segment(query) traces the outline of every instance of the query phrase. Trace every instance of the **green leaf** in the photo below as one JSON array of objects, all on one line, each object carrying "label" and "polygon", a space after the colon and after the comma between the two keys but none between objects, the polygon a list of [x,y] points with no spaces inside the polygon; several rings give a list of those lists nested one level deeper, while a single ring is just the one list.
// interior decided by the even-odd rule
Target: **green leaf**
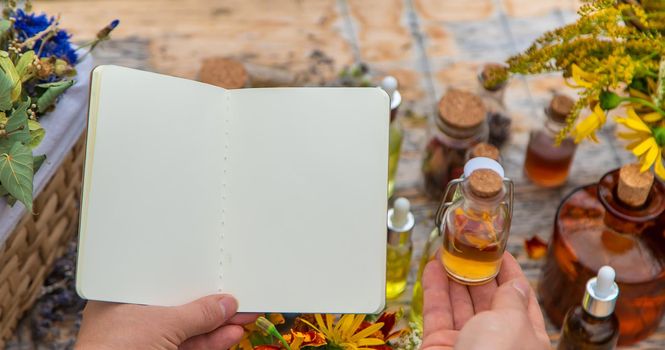
[{"label": "green leaf", "polygon": [[31,138],[27,145],[32,149],[36,148],[41,143],[44,138],[45,134],[45,129],[41,128],[34,131],[30,131],[29,133]]},{"label": "green leaf", "polygon": [[39,170],[43,163],[47,158],[48,157],[44,154],[36,156],[33,157],[33,169],[34,169],[33,173],[35,173]]},{"label": "green leaf", "polygon": [[16,65],[16,70],[22,83],[32,78],[32,72],[30,68],[35,56],[35,52],[31,50],[23,53],[19,59]]},{"label": "green leaf", "polygon": [[19,75],[14,64],[6,51],[0,51],[0,67],[6,76],[10,79],[12,83],[11,98],[12,101],[16,101],[19,97],[21,93],[22,85],[20,80]]},{"label": "green leaf", "polygon": [[29,98],[25,101],[21,102],[11,114],[8,119],[5,129],[10,135],[4,139],[0,139],[0,150],[4,149],[5,150],[9,149],[15,142],[20,142],[24,144],[29,143],[32,139],[30,134],[26,110],[30,105],[30,100]]},{"label": "green leaf", "polygon": [[0,37],[5,37],[8,33],[11,28],[12,25],[10,21],[5,19],[0,19]]},{"label": "green leaf", "polygon": [[55,101],[57,97],[63,93],[70,87],[74,84],[74,80],[66,80],[52,83],[40,84],[36,87],[44,88],[46,89],[37,100],[38,111],[41,113],[45,112]]},{"label": "green leaf", "polygon": [[32,212],[33,169],[33,158],[31,149],[17,141],[8,152],[0,154],[0,182],[9,193],[24,204],[29,212]]},{"label": "green leaf", "polygon": [[45,131],[37,120],[29,120],[29,118],[27,122],[30,136],[30,140],[28,144],[31,149],[35,148],[40,144],[43,139],[45,135]]},{"label": "green leaf", "polygon": [[13,83],[8,75],[0,72],[0,110],[5,111],[11,109],[12,105],[12,93]]}]

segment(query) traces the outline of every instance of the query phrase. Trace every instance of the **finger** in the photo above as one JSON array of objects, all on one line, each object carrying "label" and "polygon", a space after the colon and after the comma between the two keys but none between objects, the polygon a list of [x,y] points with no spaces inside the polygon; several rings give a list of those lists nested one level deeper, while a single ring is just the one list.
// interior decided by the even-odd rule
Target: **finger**
[{"label": "finger", "polygon": [[492,298],[498,287],[495,278],[490,281],[482,285],[472,286],[468,286],[468,288],[471,298],[473,305],[475,315],[476,314],[490,309]]},{"label": "finger", "polygon": [[499,286],[507,282],[517,278],[525,278],[523,273],[519,264],[511,254],[507,252],[504,252],[501,267],[496,279]]},{"label": "finger", "polygon": [[494,310],[503,310],[508,309],[518,311],[526,314],[527,312],[531,290],[527,280],[523,278],[518,278],[505,283],[498,287],[492,300],[491,309]]},{"label": "finger", "polygon": [[428,337],[423,337],[422,342],[420,349],[425,350],[430,350],[443,349],[452,350],[458,339],[459,331],[449,330],[441,330],[426,336]]},{"label": "finger", "polygon": [[228,326],[223,326],[209,333],[196,336],[189,339],[180,346],[178,350],[225,350],[240,342],[243,336],[244,331],[242,327],[238,325],[226,325]]},{"label": "finger", "polygon": [[183,331],[186,339],[202,334],[210,332],[220,327],[228,320],[234,316],[237,310],[237,301],[231,295],[211,295],[187,304],[173,308],[173,316],[169,321],[175,324],[170,325]]},{"label": "finger", "polygon": [[453,315],[449,293],[448,280],[440,260],[433,260],[427,264],[423,272],[422,280],[423,282],[423,310],[424,338],[438,330],[452,330],[454,325],[452,315]]},{"label": "finger", "polygon": [[549,344],[549,337],[546,330],[544,318],[534,291],[531,289],[528,305],[528,316],[536,334],[541,341]]},{"label": "finger", "polygon": [[472,301],[467,286],[461,284],[453,280],[449,280],[449,284],[450,298],[453,310],[454,330],[461,330],[464,325],[470,318],[474,316],[474,310]]},{"label": "finger", "polygon": [[237,314],[227,321],[227,324],[244,325],[249,324],[255,322],[258,317],[261,314],[251,313],[241,313]]}]

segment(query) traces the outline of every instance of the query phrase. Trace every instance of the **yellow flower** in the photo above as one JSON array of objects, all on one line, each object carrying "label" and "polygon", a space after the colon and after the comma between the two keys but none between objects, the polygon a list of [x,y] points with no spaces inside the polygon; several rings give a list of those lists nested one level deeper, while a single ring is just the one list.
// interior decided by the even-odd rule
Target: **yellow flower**
[{"label": "yellow flower", "polygon": [[572,66],[572,78],[576,85],[571,84],[567,82],[566,83],[570,86],[574,88],[592,88],[593,84],[596,79],[592,73],[585,72],[582,68],[580,68],[577,64],[573,63]]},{"label": "yellow flower", "polygon": [[359,315],[347,314],[343,316],[335,323],[335,316],[328,314],[325,315],[325,321],[321,314],[316,314],[315,317],[318,328],[306,320],[300,319],[305,323],[317,331],[324,334],[329,343],[334,344],[346,350],[373,350],[368,346],[376,346],[385,344],[383,340],[371,336],[382,328],[384,323],[380,322],[372,324],[364,328],[360,328],[365,318],[365,315]]},{"label": "yellow flower", "polygon": [[665,167],[662,156],[663,152],[656,139],[654,132],[637,114],[633,108],[627,108],[627,117],[620,118],[616,118],[617,123],[624,125],[632,131],[630,132],[621,132],[617,135],[623,139],[631,141],[626,148],[631,151],[639,159],[642,164],[641,172],[648,171],[655,162],[654,170],[659,177],[665,179]]},{"label": "yellow flower", "polygon": [[587,116],[584,120],[577,124],[575,128],[573,129],[571,134],[575,138],[575,142],[578,143],[582,141],[583,139],[588,137],[595,142],[599,142],[598,141],[595,134],[597,130],[603,126],[606,121],[606,117],[605,113],[600,106],[600,104],[596,104],[591,115]]}]

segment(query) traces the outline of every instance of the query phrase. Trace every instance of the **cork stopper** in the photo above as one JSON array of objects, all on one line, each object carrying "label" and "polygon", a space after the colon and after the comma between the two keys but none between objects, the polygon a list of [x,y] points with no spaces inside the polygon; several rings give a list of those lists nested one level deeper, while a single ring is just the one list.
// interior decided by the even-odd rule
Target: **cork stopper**
[{"label": "cork stopper", "polygon": [[496,147],[490,144],[486,143],[480,143],[472,148],[470,155],[470,159],[478,157],[483,157],[492,159],[496,161],[499,161],[500,152]]},{"label": "cork stopper", "polygon": [[501,64],[495,63],[489,63],[484,65],[480,73],[479,77],[482,84],[484,88],[490,90],[494,91],[499,89],[503,87],[506,83],[508,79],[508,74],[507,67]]},{"label": "cork stopper", "polygon": [[490,198],[495,196],[500,193],[503,187],[503,182],[501,177],[495,171],[488,169],[478,169],[471,173],[469,177],[469,186],[472,193],[477,196],[483,198]]},{"label": "cork stopper", "polygon": [[204,60],[199,71],[199,81],[224,88],[229,89],[234,89],[246,87],[248,80],[248,75],[246,70],[242,63],[236,60],[218,57],[212,57]]},{"label": "cork stopper", "polygon": [[438,106],[440,120],[453,127],[465,129],[475,128],[485,121],[487,112],[481,99],[477,96],[468,92],[454,89],[450,89],[441,99]]},{"label": "cork stopper", "polygon": [[558,94],[551,99],[548,110],[551,119],[557,122],[561,123],[565,122],[572,109],[574,104],[574,100],[567,96]]},{"label": "cork stopper", "polygon": [[635,207],[642,206],[647,200],[654,178],[653,173],[649,171],[643,172],[640,171],[641,165],[637,163],[625,165],[620,169],[619,176],[619,182],[617,192],[619,199],[626,204]]}]

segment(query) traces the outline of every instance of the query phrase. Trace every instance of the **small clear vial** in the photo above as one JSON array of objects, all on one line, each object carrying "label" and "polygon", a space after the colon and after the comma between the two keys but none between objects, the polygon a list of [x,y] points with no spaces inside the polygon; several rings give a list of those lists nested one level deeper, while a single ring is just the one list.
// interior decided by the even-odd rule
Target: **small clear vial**
[{"label": "small clear vial", "polygon": [[412,231],[415,224],[415,220],[413,215],[410,211],[410,202],[405,198],[399,198],[395,200],[394,207],[388,211],[387,255],[386,288],[386,299],[392,299],[396,298],[402,294],[406,288],[412,252]]}]

